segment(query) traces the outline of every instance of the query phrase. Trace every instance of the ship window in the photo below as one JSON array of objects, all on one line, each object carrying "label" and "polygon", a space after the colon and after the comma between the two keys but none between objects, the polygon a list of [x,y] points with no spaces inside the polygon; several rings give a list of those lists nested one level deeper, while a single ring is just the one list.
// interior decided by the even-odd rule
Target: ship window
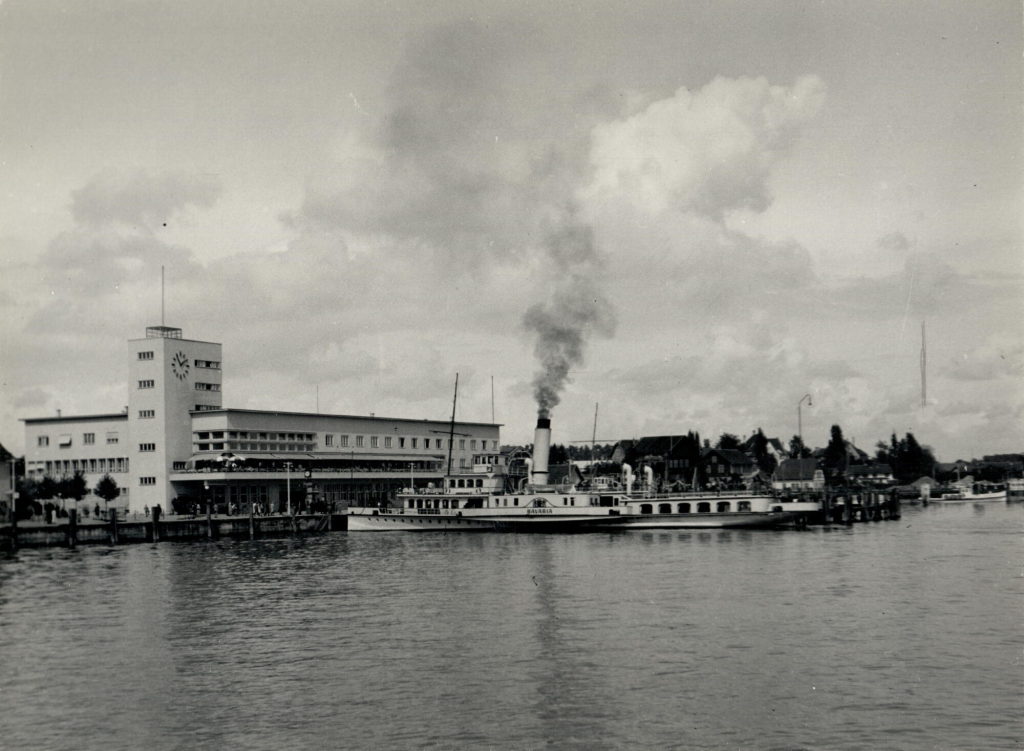
[{"label": "ship window", "polygon": [[691,507],[689,503],[679,503],[677,506],[677,513],[690,513]]},{"label": "ship window", "polygon": [[697,508],[698,513],[706,513],[710,512],[710,502],[699,502]]},{"label": "ship window", "polygon": [[640,514],[652,514],[652,504],[641,504],[640,509]]},{"label": "ship window", "polygon": [[513,504],[514,506],[518,506],[519,500],[518,502],[518,498],[514,498],[513,500]]},{"label": "ship window", "polygon": [[719,513],[726,512],[730,511],[730,503],[726,501],[717,503],[717,510]]},{"label": "ship window", "polygon": [[664,503],[659,505],[659,514],[667,514],[671,513],[671,503]]},{"label": "ship window", "polygon": [[408,508],[412,509],[415,505],[415,500],[411,498],[408,502]]},{"label": "ship window", "polygon": [[481,488],[483,487],[483,482],[482,478],[476,480],[476,487]]},{"label": "ship window", "polygon": [[748,501],[739,501],[738,504],[738,511],[751,511],[751,503]]}]

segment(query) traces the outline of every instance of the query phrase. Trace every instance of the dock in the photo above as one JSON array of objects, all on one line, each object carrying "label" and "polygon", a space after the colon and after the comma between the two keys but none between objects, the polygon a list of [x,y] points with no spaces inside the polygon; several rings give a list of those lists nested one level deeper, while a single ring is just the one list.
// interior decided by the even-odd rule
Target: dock
[{"label": "dock", "polygon": [[347,516],[338,513],[257,515],[205,515],[191,516],[173,515],[164,517],[120,518],[114,513],[107,519],[79,520],[73,510],[67,517],[49,523],[37,520],[0,524],[0,549],[13,550],[25,547],[75,547],[79,545],[104,545],[228,539],[247,540],[316,534],[347,529]]}]

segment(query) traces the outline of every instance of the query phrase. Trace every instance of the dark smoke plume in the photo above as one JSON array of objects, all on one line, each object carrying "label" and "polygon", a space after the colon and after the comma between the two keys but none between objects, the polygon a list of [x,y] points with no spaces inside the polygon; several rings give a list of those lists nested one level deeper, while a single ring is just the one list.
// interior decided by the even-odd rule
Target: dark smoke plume
[{"label": "dark smoke plume", "polygon": [[609,302],[599,290],[601,263],[593,243],[592,233],[589,227],[571,224],[550,235],[547,242],[548,257],[553,262],[552,276],[556,286],[548,301],[531,306],[524,315],[523,326],[537,334],[534,351],[541,367],[534,377],[533,386],[539,414],[546,417],[560,401],[560,395],[569,378],[570,369],[583,363],[587,341],[594,331],[608,337],[613,333],[615,325],[614,313]]}]

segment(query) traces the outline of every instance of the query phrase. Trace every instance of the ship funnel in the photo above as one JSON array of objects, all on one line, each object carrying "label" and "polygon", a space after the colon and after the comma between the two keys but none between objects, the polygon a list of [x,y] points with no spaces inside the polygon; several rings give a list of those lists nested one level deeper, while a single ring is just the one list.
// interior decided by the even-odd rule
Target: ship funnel
[{"label": "ship funnel", "polygon": [[535,433],[533,451],[533,460],[531,472],[531,483],[537,485],[546,485],[548,481],[548,476],[550,441],[550,417],[538,417]]}]

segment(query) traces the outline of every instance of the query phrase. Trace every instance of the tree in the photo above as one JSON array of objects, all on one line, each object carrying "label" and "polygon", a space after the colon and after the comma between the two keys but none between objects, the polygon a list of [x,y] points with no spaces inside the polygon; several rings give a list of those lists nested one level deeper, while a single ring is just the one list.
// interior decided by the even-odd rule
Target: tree
[{"label": "tree", "polygon": [[740,440],[736,435],[728,433],[723,433],[719,438],[715,448],[720,449],[738,449],[742,446]]},{"label": "tree", "polygon": [[108,503],[120,496],[121,490],[114,479],[108,474],[105,474],[100,480],[94,488],[93,493],[104,500],[104,510],[106,510]]},{"label": "tree", "polygon": [[565,446],[560,444],[554,444],[550,446],[549,457],[549,464],[566,464],[569,460],[569,455]]},{"label": "tree", "polygon": [[789,456],[794,459],[810,457],[812,452],[805,445],[801,437],[797,435],[794,435],[789,442]]},{"label": "tree", "polygon": [[829,484],[834,485],[842,484],[847,467],[847,458],[846,444],[840,426],[834,424],[831,429],[831,437],[824,454],[824,467]]},{"label": "tree", "polygon": [[88,487],[84,475],[80,470],[76,470],[71,476],[66,476],[58,482],[58,495],[63,498],[79,501],[88,493]]},{"label": "tree", "polygon": [[770,475],[775,469],[777,465],[777,461],[774,456],[768,452],[768,440],[765,436],[762,429],[759,427],[753,437],[752,447],[755,460],[760,470]]}]

